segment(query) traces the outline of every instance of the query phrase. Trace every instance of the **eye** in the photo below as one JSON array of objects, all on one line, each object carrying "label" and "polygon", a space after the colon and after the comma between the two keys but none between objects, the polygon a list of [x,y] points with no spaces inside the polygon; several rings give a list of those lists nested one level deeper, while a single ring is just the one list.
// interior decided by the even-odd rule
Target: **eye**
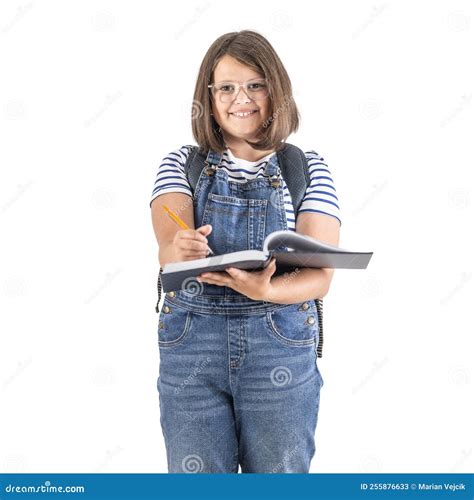
[{"label": "eye", "polygon": [[229,92],[233,92],[234,91],[234,87],[232,85],[228,84],[223,84],[224,85],[220,85],[218,88],[219,91],[227,93]]}]

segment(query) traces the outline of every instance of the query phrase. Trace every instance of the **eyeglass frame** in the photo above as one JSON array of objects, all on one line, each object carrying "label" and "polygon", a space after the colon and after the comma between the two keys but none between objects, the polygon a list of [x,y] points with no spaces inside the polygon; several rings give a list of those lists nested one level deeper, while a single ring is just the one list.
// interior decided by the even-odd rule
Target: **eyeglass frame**
[{"label": "eyeglass frame", "polygon": [[[268,94],[264,97],[260,99],[255,99],[256,100],[261,100],[267,98],[270,94],[270,88],[268,84],[268,80],[265,78],[254,78],[244,82],[244,83],[227,80],[221,81],[223,82],[214,83],[207,85],[208,88],[212,89],[215,85],[220,84],[229,83],[236,84],[237,89],[233,91],[235,96],[231,101],[225,101],[228,102],[232,102],[239,95],[240,89],[250,82],[257,81],[266,81],[267,85]],[[250,99],[254,100],[254,98],[249,95],[244,87],[244,92]],[[211,91],[211,96],[215,97],[213,92]]]}]

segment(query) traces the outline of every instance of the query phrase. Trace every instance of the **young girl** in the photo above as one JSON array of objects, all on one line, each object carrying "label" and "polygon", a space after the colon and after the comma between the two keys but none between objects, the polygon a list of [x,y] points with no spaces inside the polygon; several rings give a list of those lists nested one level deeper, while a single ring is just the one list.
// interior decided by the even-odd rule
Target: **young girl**
[{"label": "young girl", "polygon": [[[158,338],[160,353],[158,385],[162,429],[166,447],[169,472],[238,473],[239,464],[242,472],[265,473],[307,473],[315,450],[314,438],[323,379],[317,366],[318,318],[314,299],[327,295],[333,274],[333,269],[300,269],[295,273],[277,275],[274,258],[265,270],[251,272],[230,268],[223,272],[211,272],[200,275],[198,292],[184,289],[167,294],[159,317]],[[203,170],[193,193],[183,169],[191,147],[183,146],[167,155],[159,167],[151,202],[153,225],[158,242],[160,264],[206,257],[209,246],[216,255],[248,249],[261,249],[266,236],[275,230],[294,230],[334,245],[339,243],[339,206],[331,174],[323,158],[314,151],[306,152],[311,180],[298,213],[294,214],[290,195],[283,178],[276,189],[269,179],[278,169],[277,155],[289,135],[297,130],[299,122],[288,75],[273,47],[264,37],[252,30],[224,34],[211,45],[201,65],[195,88],[192,125],[194,138],[216,170],[210,175]],[[182,230],[165,213],[162,205],[167,205],[193,229]]]}]

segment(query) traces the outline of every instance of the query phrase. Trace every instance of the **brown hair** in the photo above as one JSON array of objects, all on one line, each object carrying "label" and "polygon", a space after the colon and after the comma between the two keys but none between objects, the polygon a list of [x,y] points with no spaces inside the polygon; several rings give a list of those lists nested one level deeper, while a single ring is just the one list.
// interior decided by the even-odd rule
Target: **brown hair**
[{"label": "brown hair", "polygon": [[299,113],[293,99],[290,79],[279,57],[269,42],[259,33],[249,30],[243,30],[238,32],[233,32],[222,35],[210,46],[201,64],[196,83],[193,100],[192,119],[192,129],[193,135],[201,150],[206,151],[210,149],[217,152],[223,152],[226,148],[224,140],[218,124],[211,114],[212,110],[211,93],[208,85],[212,83],[215,68],[220,60],[227,54],[256,71],[269,81],[270,117],[263,122],[259,130],[257,142],[245,141],[255,149],[260,150],[267,150],[271,149],[277,151],[282,148],[287,137],[298,129],[299,123]]}]

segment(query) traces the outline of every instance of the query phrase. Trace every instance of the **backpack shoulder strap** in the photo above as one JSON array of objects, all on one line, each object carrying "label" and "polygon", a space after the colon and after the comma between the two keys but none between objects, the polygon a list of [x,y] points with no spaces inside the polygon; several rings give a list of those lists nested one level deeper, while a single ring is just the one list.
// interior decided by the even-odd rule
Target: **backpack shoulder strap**
[{"label": "backpack shoulder strap", "polygon": [[308,163],[304,152],[299,148],[291,144],[286,143],[284,148],[277,152],[278,160],[282,175],[290,193],[294,209],[295,218],[297,214],[305,194],[306,189],[310,182]]},{"label": "backpack shoulder strap", "polygon": [[197,184],[201,173],[205,165],[205,162],[207,155],[196,146],[192,145],[187,146],[190,151],[185,164],[185,172],[192,191],[194,193]]},{"label": "backpack shoulder strap", "polygon": [[[308,163],[305,153],[299,148],[287,142],[285,146],[278,154],[278,160],[282,175],[290,193],[294,209],[295,218],[296,218],[307,188],[310,183],[310,179]],[[318,315],[318,326],[319,330],[317,350],[317,357],[321,359],[322,353],[324,336],[323,335],[323,299],[314,299]]]}]

